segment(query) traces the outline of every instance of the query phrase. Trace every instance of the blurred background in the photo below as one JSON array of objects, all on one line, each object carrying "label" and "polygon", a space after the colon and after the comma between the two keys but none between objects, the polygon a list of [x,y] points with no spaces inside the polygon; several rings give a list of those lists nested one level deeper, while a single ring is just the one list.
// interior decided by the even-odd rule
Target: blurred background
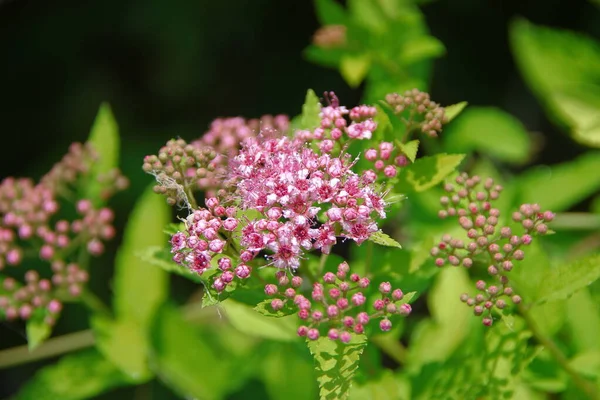
[{"label": "blurred background", "polygon": [[[119,124],[122,141],[121,168],[133,185],[113,200],[119,230],[135,200],[152,179],[141,172],[142,156],[155,153],[168,139],[179,136],[189,141],[201,135],[215,117],[229,116],[259,117],[264,114],[298,114],[308,87],[320,94],[327,90],[335,90],[343,104],[355,105],[361,97],[361,89],[350,89],[337,72],[307,62],[301,54],[319,25],[311,1],[252,0],[192,1],[124,0],[84,1],[0,0],[0,126],[3,153],[0,159],[0,179],[9,176],[39,177],[61,158],[72,141],[85,141],[101,101],[109,102]],[[509,49],[507,27],[512,18],[522,16],[534,23],[575,30],[600,40],[600,12],[591,2],[576,0],[437,0],[422,5],[431,33],[445,44],[448,54],[435,61],[431,93],[434,100],[444,105],[466,100],[472,105],[496,105],[520,119],[529,131],[540,133],[544,147],[533,162],[552,164],[570,159],[584,150],[551,124],[518,73]],[[47,361],[0,371],[0,399],[11,393]],[[92,273],[93,290],[108,300],[111,260],[109,251]],[[75,306],[66,309],[55,334],[87,328],[86,314]],[[0,349],[27,343],[19,327],[0,325]],[[176,295],[183,298],[194,289],[192,284],[173,277]],[[152,381],[148,390],[159,398],[173,398],[167,389]],[[133,398],[132,388],[112,392],[101,398]]]}]

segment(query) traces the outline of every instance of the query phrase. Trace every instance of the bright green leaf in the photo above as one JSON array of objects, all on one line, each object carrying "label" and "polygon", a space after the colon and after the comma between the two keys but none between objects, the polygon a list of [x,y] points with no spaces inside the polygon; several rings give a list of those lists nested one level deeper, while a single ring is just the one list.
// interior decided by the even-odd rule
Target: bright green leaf
[{"label": "bright green leaf", "polygon": [[545,275],[537,278],[540,280],[540,288],[537,300],[538,304],[543,302],[565,299],[569,297],[577,291],[591,284],[595,281],[600,278],[600,254],[595,254],[568,264],[561,264],[557,267],[551,270]]},{"label": "bright green leaf", "polygon": [[146,330],[155,310],[167,297],[168,281],[168,276],[163,270],[153,267],[146,261],[139,258],[138,253],[154,246],[164,246],[170,239],[161,231],[170,220],[170,210],[163,198],[153,192],[150,186],[142,195],[131,214],[125,229],[123,243],[116,256],[114,284],[114,305],[117,318],[131,320],[138,324],[141,330]]},{"label": "bright green leaf", "polygon": [[96,345],[103,355],[135,382],[143,382],[152,376],[147,364],[148,339],[145,332],[141,331],[139,327],[134,320],[123,320],[114,322],[102,316],[95,316],[91,321],[96,340]]},{"label": "bright green leaf", "polygon": [[242,332],[255,337],[260,337],[280,341],[294,341],[298,339],[296,328],[297,317],[294,315],[290,315],[279,318],[272,318],[260,314],[247,305],[229,299],[221,303],[226,315],[233,326]]},{"label": "bright green leaf", "polygon": [[285,302],[284,306],[282,309],[275,311],[271,306],[272,299],[268,299],[261,302],[256,305],[253,309],[257,312],[265,316],[270,317],[277,317],[277,318],[286,316],[295,313],[296,309],[290,305],[289,301]]},{"label": "bright green leaf", "polygon": [[350,400],[377,400],[400,399],[410,399],[410,384],[405,378],[403,379],[395,375],[389,370],[385,370],[382,374],[374,379],[368,381],[363,385],[354,385],[350,391]]},{"label": "bright green leaf", "polygon": [[172,255],[169,249],[157,246],[152,246],[136,253],[136,254],[140,259],[148,264],[148,265],[158,267],[165,271],[177,274],[197,283],[203,283],[201,276],[193,272],[189,269],[172,261]]},{"label": "bright green leaf", "polygon": [[291,124],[292,126],[292,130],[312,130],[320,125],[320,119],[319,115],[321,111],[321,107],[319,99],[313,90],[309,89],[306,94],[305,101],[302,107],[302,112],[300,116],[295,117]]},{"label": "bright green leaf", "polygon": [[420,142],[418,141],[420,140],[413,140],[407,143],[403,143],[399,141],[395,141],[400,151],[409,159],[411,163],[414,163],[416,158]]},{"label": "bright green leaf", "polygon": [[468,104],[468,102],[465,101],[444,107],[444,112],[448,122],[449,122],[456,118],[464,109]]},{"label": "bright green leaf", "polygon": [[600,170],[600,152],[589,152],[569,162],[553,166],[540,166],[524,173],[516,179],[520,195],[519,200],[523,202],[540,204],[542,208],[558,212],[566,210],[592,194],[597,193],[600,188],[600,175],[596,172]]},{"label": "bright green leaf", "polygon": [[402,246],[395,240],[385,233],[383,231],[379,230],[379,231],[375,232],[370,236],[368,240],[374,242],[372,243],[378,244],[384,246],[402,248]]},{"label": "bright green leaf", "polygon": [[348,18],[347,13],[344,7],[340,4],[334,0],[315,0],[315,8],[319,22],[323,25],[345,25]]},{"label": "bright green leaf", "polygon": [[503,161],[515,163],[525,163],[529,158],[532,146],[528,133],[518,119],[499,109],[492,107],[471,107],[463,112],[461,118],[446,128],[443,135],[444,147],[449,152],[467,153],[478,151]]},{"label": "bright green leaf", "polygon": [[120,142],[118,127],[108,103],[103,103],[100,107],[89,136],[88,141],[93,147],[98,156],[98,160],[93,165],[90,174],[89,181],[85,189],[84,196],[96,202],[101,201],[101,185],[98,181],[99,177],[118,167],[119,162]]},{"label": "bright green leaf", "polygon": [[600,351],[596,350],[593,350],[582,353],[579,353],[569,361],[569,364],[573,369],[582,374],[592,378],[596,378],[600,377]]},{"label": "bright green leaf", "polygon": [[22,388],[14,400],[78,400],[91,398],[116,387],[131,384],[126,376],[112,364],[108,361],[95,349],[90,349],[62,357],[57,363],[46,366],[33,376]]},{"label": "bright green leaf", "polygon": [[411,189],[417,192],[421,192],[435,186],[440,183],[449,175],[455,171],[464,158],[465,154],[439,154],[434,156],[424,157],[418,159],[412,164],[402,169],[399,178],[399,187],[402,189]]},{"label": "bright green leaf", "polygon": [[406,65],[415,63],[423,60],[435,58],[442,56],[445,52],[445,47],[439,40],[431,36],[422,35],[413,38],[405,42],[399,57],[401,63]]},{"label": "bright green leaf", "polygon": [[45,322],[45,312],[37,312],[26,322],[26,329],[28,345],[29,351],[32,351],[45,341],[50,335],[52,331],[52,326]]},{"label": "bright green leaf", "polygon": [[600,351],[600,342],[598,339],[598,332],[600,332],[600,304],[595,302],[588,289],[584,288],[574,294],[567,302],[566,320],[570,333],[572,346],[579,351],[588,351],[593,350]]},{"label": "bright green leaf", "polygon": [[323,400],[338,399],[342,400],[348,397],[353,377],[359,365],[359,359],[367,343],[365,335],[353,335],[352,340],[345,344],[339,341],[333,341],[326,337],[322,337],[313,341],[308,340],[308,346],[311,353],[315,357],[317,379],[319,383],[320,393],[320,398]]},{"label": "bright green leaf", "polygon": [[371,58],[367,53],[359,54],[358,55],[348,54],[342,57],[340,67],[340,72],[342,76],[346,81],[350,87],[355,88],[361,83],[368,73],[371,62]]}]

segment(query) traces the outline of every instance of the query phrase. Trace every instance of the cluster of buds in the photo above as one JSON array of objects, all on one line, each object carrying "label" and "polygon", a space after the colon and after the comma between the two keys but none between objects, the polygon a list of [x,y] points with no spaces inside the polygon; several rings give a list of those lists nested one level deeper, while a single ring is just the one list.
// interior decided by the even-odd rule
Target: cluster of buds
[{"label": "cluster of buds", "polygon": [[401,114],[408,111],[408,119],[404,122],[411,128],[416,125],[422,132],[430,137],[436,138],[441,132],[443,124],[447,123],[447,118],[445,115],[444,108],[437,103],[432,101],[428,93],[419,91],[418,89],[412,89],[401,95],[397,93],[388,94],[385,99],[396,114]]},{"label": "cluster of buds", "polygon": [[[116,231],[112,225],[113,213],[109,208],[95,206],[90,199],[73,200],[80,184],[94,180],[101,183],[99,197],[105,200],[117,191],[125,188],[129,182],[116,170],[100,177],[90,175],[98,158],[89,144],[76,144],[70,145],[69,152],[37,184],[29,179],[6,178],[0,184],[0,270],[5,269],[8,276],[1,282],[3,294],[0,298],[0,315],[10,319],[20,318],[25,320],[40,314],[48,324],[53,324],[62,308],[62,301],[69,301],[79,297],[89,277],[85,268],[73,263],[71,259],[76,258],[84,252],[97,256],[104,252],[104,242],[114,237]],[[61,200],[74,201],[76,213],[81,217],[70,220],[59,217]],[[30,264],[40,264],[34,260],[41,260],[51,268],[30,268]],[[24,278],[23,284],[15,277],[20,269]]]},{"label": "cluster of buds", "polygon": [[391,142],[380,142],[379,149],[371,148],[365,152],[365,159],[374,163],[375,170],[383,173],[386,178],[392,178],[396,176],[399,168],[408,165],[408,159],[405,155],[395,151],[396,150],[394,146]]},{"label": "cluster of buds", "polygon": [[507,299],[514,304],[521,303],[521,298],[510,284],[508,273],[514,268],[514,263],[525,258],[524,248],[532,242],[533,236],[548,234],[548,223],[555,217],[551,211],[542,212],[538,204],[523,204],[518,212],[513,213],[512,218],[514,222],[520,223],[522,234],[517,234],[508,226],[499,226],[500,211],[492,206],[493,201],[498,199],[502,190],[501,185],[495,185],[492,179],[488,178],[483,183],[478,176],[471,177],[463,173],[457,177],[454,184],[447,183],[444,188],[448,195],[441,197],[440,202],[443,208],[439,213],[440,218],[458,217],[458,222],[468,238],[466,242],[444,234],[441,242],[431,250],[431,255],[436,257],[435,264],[439,267],[447,264],[469,268],[479,262],[487,267],[487,272],[494,281],[490,284],[481,279],[475,284],[479,293],[472,298],[467,294],[461,295],[461,300],[474,308],[474,314],[483,317],[483,325],[490,326],[493,322],[493,313],[494,309],[503,310],[507,305]]},{"label": "cluster of buds", "polygon": [[266,284],[265,293],[272,298],[270,305],[273,311],[278,311],[292,303],[303,325],[298,328],[298,335],[314,341],[326,332],[328,338],[346,343],[350,341],[352,333],[360,334],[364,333],[366,325],[372,321],[379,320],[379,328],[383,331],[389,331],[392,327],[391,317],[398,315],[407,316],[412,310],[410,304],[403,302],[404,294],[400,289],[393,290],[389,282],[380,283],[378,298],[371,301],[371,310],[367,307],[369,303],[365,294],[368,290],[370,285],[369,279],[354,273],[350,275],[350,266],[345,261],[339,265],[335,274],[331,272],[325,273],[322,277],[322,282],[317,282],[313,284],[310,300],[298,292],[303,282],[302,278],[298,276],[288,277],[285,271],[279,271],[276,275],[279,284]]},{"label": "cluster of buds", "polygon": [[330,49],[342,47],[346,44],[346,36],[347,30],[346,26],[342,25],[326,25],[319,28],[313,35],[313,45],[326,49]]}]

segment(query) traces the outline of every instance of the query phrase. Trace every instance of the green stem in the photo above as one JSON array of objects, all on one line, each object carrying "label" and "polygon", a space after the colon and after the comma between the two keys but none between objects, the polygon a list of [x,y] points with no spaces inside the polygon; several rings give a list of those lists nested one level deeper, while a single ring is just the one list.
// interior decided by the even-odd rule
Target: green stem
[{"label": "green stem", "polygon": [[541,331],[529,312],[521,303],[518,307],[519,312],[524,319],[528,327],[537,341],[547,349],[553,357],[571,378],[574,384],[585,393],[591,398],[589,399],[600,400],[600,394],[595,386],[590,382],[586,380],[581,376],[569,365],[569,361],[554,342]]},{"label": "green stem", "polygon": [[329,254],[323,253],[321,255],[318,272],[320,276],[322,274]]},{"label": "green stem", "polygon": [[370,339],[371,343],[375,344],[379,349],[399,364],[403,366],[406,362],[407,356],[407,352],[404,346],[392,335],[383,335],[373,335]]},{"label": "green stem", "polygon": [[98,314],[102,315],[106,317],[112,318],[112,313],[108,306],[93,293],[86,288],[81,294],[79,298],[82,303],[91,311]]}]

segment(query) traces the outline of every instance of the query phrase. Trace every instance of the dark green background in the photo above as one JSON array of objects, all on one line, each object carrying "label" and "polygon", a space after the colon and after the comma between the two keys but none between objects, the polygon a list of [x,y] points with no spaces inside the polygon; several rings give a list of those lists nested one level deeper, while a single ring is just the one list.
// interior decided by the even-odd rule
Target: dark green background
[{"label": "dark green background", "polygon": [[[351,90],[335,71],[310,64],[303,59],[302,52],[318,25],[311,1],[289,0],[160,1],[156,0],[54,1],[0,0],[0,128],[2,135],[0,178],[13,175],[39,177],[64,154],[70,142],[85,140],[101,101],[110,102],[121,129],[122,144],[121,167],[134,184],[127,192],[119,195],[113,203],[117,211],[117,227],[122,228],[135,199],[152,179],[140,170],[142,156],[155,152],[166,140],[174,136],[192,139],[202,134],[214,117],[240,115],[253,118],[268,113],[298,114],[307,88],[312,88],[318,93],[328,90],[336,90],[343,104],[354,105],[360,100],[361,89]],[[502,1],[498,0],[439,0],[423,7],[431,32],[447,46],[448,55],[436,61],[431,91],[433,99],[445,105],[465,100],[474,105],[496,105],[518,117],[530,131],[541,133],[545,146],[534,163],[554,163],[569,159],[585,150],[551,125],[516,70],[509,49],[507,27],[513,17],[522,16],[535,23],[576,30],[600,39],[600,9],[589,2],[569,0]],[[0,398],[14,392],[43,362],[7,370],[0,370]],[[99,259],[92,273],[94,290],[108,300],[111,255]],[[85,311],[76,307],[69,307],[57,328],[58,333],[86,328]],[[24,344],[24,338],[5,326],[0,326],[0,348]],[[173,285],[177,296],[183,298],[191,289],[190,284],[176,279]],[[123,398],[133,398],[131,389],[121,390]],[[153,398],[170,398],[166,388]],[[147,393],[159,384],[151,383]],[[102,398],[116,398],[114,392]],[[118,239],[108,250],[115,249]]]}]

